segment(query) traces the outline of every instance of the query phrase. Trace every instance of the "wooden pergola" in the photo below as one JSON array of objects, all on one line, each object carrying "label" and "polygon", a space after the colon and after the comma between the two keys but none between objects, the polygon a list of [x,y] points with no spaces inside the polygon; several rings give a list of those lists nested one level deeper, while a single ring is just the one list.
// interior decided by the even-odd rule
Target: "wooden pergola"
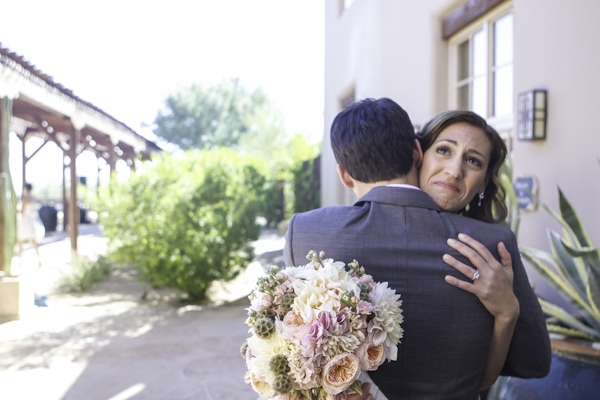
[{"label": "wooden pergola", "polygon": [[[130,168],[135,168],[135,159],[148,160],[151,152],[161,150],[157,145],[139,135],[126,125],[90,103],[83,100],[26,61],[20,56],[0,46],[0,101],[5,106],[0,108],[0,121],[8,121],[10,125],[8,132],[0,132],[3,136],[15,131],[23,146],[23,187],[26,181],[26,165],[48,142],[54,142],[63,152],[63,202],[69,224],[70,237],[73,251],[77,251],[77,243],[79,216],[79,209],[77,203],[77,186],[78,178],[75,160],[80,153],[87,150],[95,154],[98,159],[104,159],[110,167],[112,177],[118,159],[124,160]],[[32,137],[39,137],[43,142],[30,156],[25,155],[25,143]],[[66,191],[66,168],[70,171],[70,191],[68,201]],[[6,157],[6,149],[1,149],[0,157]]]}]

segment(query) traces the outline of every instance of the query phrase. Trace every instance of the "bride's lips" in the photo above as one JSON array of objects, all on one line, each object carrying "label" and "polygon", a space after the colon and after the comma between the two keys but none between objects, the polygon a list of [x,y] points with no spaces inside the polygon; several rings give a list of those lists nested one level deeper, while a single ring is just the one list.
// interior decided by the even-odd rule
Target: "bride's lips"
[{"label": "bride's lips", "polygon": [[459,188],[455,185],[451,183],[443,181],[437,181],[439,182],[435,182],[435,185],[445,189],[457,192],[460,192]]}]

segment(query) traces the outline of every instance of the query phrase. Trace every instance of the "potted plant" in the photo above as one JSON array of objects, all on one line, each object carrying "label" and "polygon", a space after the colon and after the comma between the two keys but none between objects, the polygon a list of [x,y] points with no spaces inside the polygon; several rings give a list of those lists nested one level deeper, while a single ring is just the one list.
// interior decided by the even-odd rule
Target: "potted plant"
[{"label": "potted plant", "polygon": [[558,213],[540,201],[543,208],[559,222],[563,231],[562,235],[550,229],[548,231],[551,253],[527,247],[521,247],[522,257],[532,265],[539,274],[553,286],[555,290],[571,303],[577,311],[573,314],[558,306],[540,298],[540,302],[543,312],[548,316],[547,325],[551,338],[553,354],[551,371],[547,377],[540,379],[521,379],[510,377],[494,388],[492,399],[585,399],[596,398],[600,392],[600,251],[592,244],[586,231],[576,212],[561,190],[558,188],[559,202]]}]

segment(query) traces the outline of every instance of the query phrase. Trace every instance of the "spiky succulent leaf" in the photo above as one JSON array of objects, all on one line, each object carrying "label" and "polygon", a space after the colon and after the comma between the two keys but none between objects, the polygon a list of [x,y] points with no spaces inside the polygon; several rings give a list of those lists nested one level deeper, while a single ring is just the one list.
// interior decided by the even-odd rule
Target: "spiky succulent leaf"
[{"label": "spiky succulent leaf", "polygon": [[554,333],[563,335],[571,337],[575,337],[584,339],[589,340],[594,340],[594,338],[578,330],[573,329],[564,327],[559,325],[551,324],[547,324],[547,328],[549,333]]},{"label": "spiky succulent leaf", "polygon": [[600,340],[600,331],[594,329],[586,325],[562,308],[558,306],[548,302],[542,299],[539,299],[540,304],[544,313],[548,315],[557,318],[561,322],[566,325],[572,328],[583,332],[594,338],[594,340]]}]

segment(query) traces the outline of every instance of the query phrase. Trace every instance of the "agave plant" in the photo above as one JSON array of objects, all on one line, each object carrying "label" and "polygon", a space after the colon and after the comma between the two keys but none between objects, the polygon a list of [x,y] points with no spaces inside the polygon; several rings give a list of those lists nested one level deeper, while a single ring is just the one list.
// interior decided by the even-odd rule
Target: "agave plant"
[{"label": "agave plant", "polygon": [[583,225],[574,209],[561,190],[558,188],[559,200],[559,212],[557,213],[542,202],[539,203],[561,224],[563,232],[562,236],[552,230],[547,230],[552,253],[524,247],[521,248],[522,256],[565,298],[579,311],[580,315],[576,316],[571,314],[564,309],[543,299],[539,299],[542,309],[545,314],[556,318],[561,324],[548,323],[549,332],[596,341],[600,341],[600,251],[593,246]]}]

